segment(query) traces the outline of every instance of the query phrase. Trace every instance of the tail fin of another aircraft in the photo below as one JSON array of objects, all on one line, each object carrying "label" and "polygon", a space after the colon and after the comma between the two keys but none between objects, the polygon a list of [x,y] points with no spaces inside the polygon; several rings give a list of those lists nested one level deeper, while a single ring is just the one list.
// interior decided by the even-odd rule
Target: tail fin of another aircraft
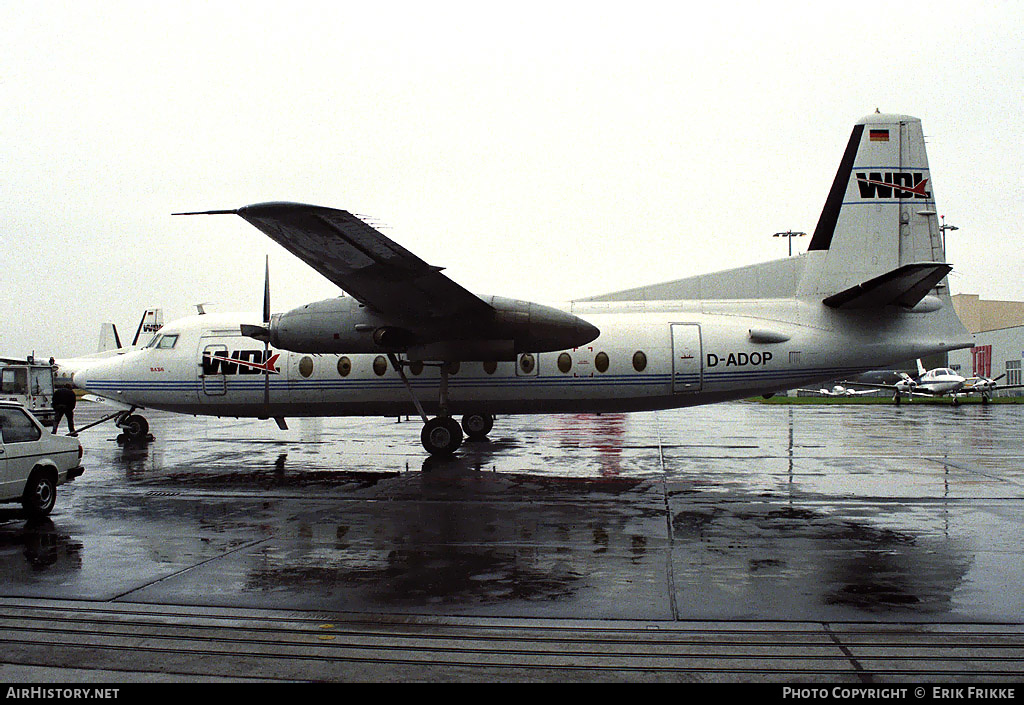
[{"label": "tail fin of another aircraft", "polygon": [[163,316],[162,309],[147,309],[140,320],[136,333],[132,342],[132,346],[141,345],[145,345],[152,337],[163,325]]},{"label": "tail fin of another aircraft", "polygon": [[838,307],[860,307],[891,303],[913,306],[935,287],[940,295],[948,293],[945,277],[948,272],[941,237],[921,122],[910,116],[875,113],[864,118],[855,125],[827,199],[809,245],[808,253],[821,253],[810,261],[801,281],[800,294],[822,294],[827,305]]},{"label": "tail fin of another aircraft", "polygon": [[120,349],[122,346],[115,324],[109,322],[101,324],[97,352],[103,352]]}]

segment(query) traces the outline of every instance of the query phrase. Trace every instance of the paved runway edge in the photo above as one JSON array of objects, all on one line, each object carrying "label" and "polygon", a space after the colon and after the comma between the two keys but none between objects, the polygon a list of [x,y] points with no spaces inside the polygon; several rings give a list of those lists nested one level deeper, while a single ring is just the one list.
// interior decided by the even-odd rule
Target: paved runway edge
[{"label": "paved runway edge", "polygon": [[0,600],[0,640],[4,645],[0,677],[7,682],[309,681],[582,682],[606,681],[665,682],[834,682],[845,683],[968,682],[1017,682],[1024,667],[1024,624],[713,621],[652,621],[480,618],[251,609],[196,608],[133,603],[4,598]]}]

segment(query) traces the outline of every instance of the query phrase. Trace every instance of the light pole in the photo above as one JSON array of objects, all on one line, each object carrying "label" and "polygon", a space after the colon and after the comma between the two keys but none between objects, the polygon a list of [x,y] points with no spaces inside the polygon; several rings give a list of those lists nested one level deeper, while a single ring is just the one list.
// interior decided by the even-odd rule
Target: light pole
[{"label": "light pole", "polygon": [[945,224],[945,215],[940,216],[942,223],[939,229],[942,235],[943,256],[948,262],[948,258],[946,255],[946,239],[945,235],[947,230],[952,231],[958,230],[958,227],[954,225],[949,225]]},{"label": "light pole", "polygon": [[807,234],[804,232],[795,232],[790,230],[785,232],[778,232],[773,235],[773,237],[786,237],[788,241],[789,245],[789,256],[793,255],[792,254],[792,237],[803,236]]}]

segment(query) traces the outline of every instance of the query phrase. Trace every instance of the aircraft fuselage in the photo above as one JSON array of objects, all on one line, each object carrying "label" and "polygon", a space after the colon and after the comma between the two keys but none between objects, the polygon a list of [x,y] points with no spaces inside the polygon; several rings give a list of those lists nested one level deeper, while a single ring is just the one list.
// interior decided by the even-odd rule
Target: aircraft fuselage
[{"label": "aircraft fuselage", "polygon": [[[515,360],[461,362],[448,379],[448,397],[450,413],[486,412],[490,414],[637,411],[687,406],[767,394],[810,383],[831,380],[944,349],[925,328],[926,314],[879,311],[840,315],[817,301],[796,299],[577,303],[565,308],[600,329],[600,336],[584,347],[552,352],[519,354]],[[200,415],[262,417],[375,415],[388,416],[415,412],[407,387],[384,354],[305,354],[271,348],[239,333],[240,323],[259,324],[257,316],[210,314],[185,319],[166,325],[152,345],[75,372],[76,385],[129,405]],[[439,413],[440,368],[413,364],[406,367],[408,380],[427,413]]]}]

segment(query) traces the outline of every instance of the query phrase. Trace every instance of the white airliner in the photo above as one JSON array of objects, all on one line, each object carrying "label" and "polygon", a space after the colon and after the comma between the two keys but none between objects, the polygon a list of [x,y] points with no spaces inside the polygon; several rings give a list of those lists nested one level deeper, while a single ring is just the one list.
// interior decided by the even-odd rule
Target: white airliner
[{"label": "white airliner", "polygon": [[[137,409],[149,408],[204,415],[273,418],[284,428],[286,416],[405,415],[416,409],[424,421],[421,440],[429,454],[451,454],[464,438],[486,436],[495,415],[525,413],[629,412],[722,402],[814,384],[919,357],[973,345],[950,303],[943,250],[920,120],[913,117],[875,113],[856,123],[806,254],[796,257],[577,300],[560,308],[472,293],[346,211],[293,203],[262,203],[222,212],[242,217],[350,294],[271,316],[266,296],[263,317],[205,314],[167,324],[147,347],[75,371],[76,385],[127,405],[117,422],[131,432],[146,426]],[[462,428],[451,415],[463,414]]]}]

